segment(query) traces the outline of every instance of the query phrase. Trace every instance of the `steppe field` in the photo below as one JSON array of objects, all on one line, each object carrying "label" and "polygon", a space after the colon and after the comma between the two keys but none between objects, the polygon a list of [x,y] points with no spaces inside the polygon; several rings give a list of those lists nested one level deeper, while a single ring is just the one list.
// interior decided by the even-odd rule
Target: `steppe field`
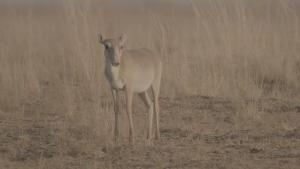
[{"label": "steppe field", "polygon": [[[300,169],[300,0],[294,0],[0,0],[0,169]],[[133,98],[133,118],[136,135],[136,144],[132,147],[128,142],[128,122],[125,106],[125,95],[121,92],[120,142],[116,145],[113,140],[114,132],[114,113],[113,102],[109,85],[104,75],[104,47],[98,42],[97,33],[101,33],[106,38],[117,37],[123,34],[127,34],[126,49],[145,48],[153,50],[161,57],[163,70],[160,98],[160,106],[161,140],[155,140],[153,147],[145,144],[148,114],[145,106],[138,96]]]}]

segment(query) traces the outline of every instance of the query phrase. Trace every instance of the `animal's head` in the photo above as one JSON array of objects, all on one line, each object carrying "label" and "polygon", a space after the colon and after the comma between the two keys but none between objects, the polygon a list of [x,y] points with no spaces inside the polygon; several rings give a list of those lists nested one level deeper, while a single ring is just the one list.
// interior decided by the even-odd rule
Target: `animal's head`
[{"label": "animal's head", "polygon": [[104,52],[106,59],[110,62],[112,66],[119,66],[121,61],[122,53],[123,55],[124,46],[126,39],[126,35],[123,35],[116,39],[104,39],[102,35],[100,34],[98,34],[98,37],[99,43],[103,45],[105,49],[105,52]]}]

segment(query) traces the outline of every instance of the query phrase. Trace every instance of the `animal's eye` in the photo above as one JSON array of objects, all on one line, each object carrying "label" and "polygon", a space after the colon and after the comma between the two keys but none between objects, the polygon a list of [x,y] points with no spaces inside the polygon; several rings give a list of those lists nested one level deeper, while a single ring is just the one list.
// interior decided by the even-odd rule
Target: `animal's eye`
[{"label": "animal's eye", "polygon": [[110,47],[107,45],[105,45],[105,49],[108,49]]}]

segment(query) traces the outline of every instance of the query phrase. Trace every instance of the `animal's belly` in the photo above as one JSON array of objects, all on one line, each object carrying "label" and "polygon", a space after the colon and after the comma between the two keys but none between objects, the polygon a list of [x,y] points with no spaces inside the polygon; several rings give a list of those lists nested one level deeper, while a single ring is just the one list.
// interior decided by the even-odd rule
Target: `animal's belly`
[{"label": "animal's belly", "polygon": [[143,92],[149,89],[151,85],[151,83],[146,83],[148,84],[144,83],[139,83],[141,84],[135,84],[131,87],[133,87],[133,91],[139,93]]},{"label": "animal's belly", "polygon": [[152,84],[153,80],[153,76],[152,74],[148,74],[148,77],[147,75],[141,76],[138,77],[140,78],[133,78],[131,81],[130,85],[132,88],[134,92],[140,93],[145,91],[149,89]]}]

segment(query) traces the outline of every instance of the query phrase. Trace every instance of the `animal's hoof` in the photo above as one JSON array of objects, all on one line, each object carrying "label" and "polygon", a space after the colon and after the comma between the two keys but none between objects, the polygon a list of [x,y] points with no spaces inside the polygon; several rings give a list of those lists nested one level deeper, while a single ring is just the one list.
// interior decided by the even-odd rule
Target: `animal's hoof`
[{"label": "animal's hoof", "polygon": [[155,140],[160,140],[160,134],[155,134]]},{"label": "animal's hoof", "polygon": [[117,147],[119,144],[119,139],[118,138],[114,138],[114,143]]},{"label": "animal's hoof", "polygon": [[147,146],[153,146],[153,142],[152,139],[146,139],[145,144]]},{"label": "animal's hoof", "polygon": [[129,144],[133,146],[135,142],[133,138],[129,138]]}]

